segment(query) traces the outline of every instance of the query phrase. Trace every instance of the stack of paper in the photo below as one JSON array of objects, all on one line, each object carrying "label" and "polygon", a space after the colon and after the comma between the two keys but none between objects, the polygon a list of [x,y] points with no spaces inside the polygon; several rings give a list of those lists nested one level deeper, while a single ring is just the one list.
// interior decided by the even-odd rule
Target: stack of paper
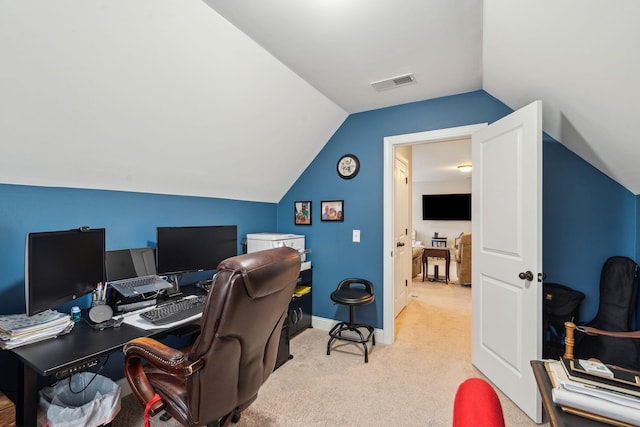
[{"label": "stack of paper", "polygon": [[27,316],[26,314],[4,315],[0,315],[0,349],[11,349],[58,336],[67,333],[72,329],[74,324],[69,315],[58,312],[54,310],[47,310],[33,316]]},{"label": "stack of paper", "polygon": [[616,381],[596,375],[579,377],[575,373],[581,373],[579,369],[574,366],[573,361],[564,359],[560,361],[546,362],[546,368],[553,386],[552,395],[554,403],[560,405],[564,411],[576,414],[621,426],[634,425],[640,425],[640,384],[634,385],[625,381]]}]

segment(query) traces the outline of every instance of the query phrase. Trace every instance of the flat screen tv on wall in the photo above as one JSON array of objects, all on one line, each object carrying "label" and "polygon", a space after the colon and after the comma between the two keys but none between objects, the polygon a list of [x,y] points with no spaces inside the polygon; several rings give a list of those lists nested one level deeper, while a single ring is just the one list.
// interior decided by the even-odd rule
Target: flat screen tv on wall
[{"label": "flat screen tv on wall", "polygon": [[422,195],[423,211],[423,220],[454,220],[467,221],[471,220],[471,194],[435,194],[431,195]]}]

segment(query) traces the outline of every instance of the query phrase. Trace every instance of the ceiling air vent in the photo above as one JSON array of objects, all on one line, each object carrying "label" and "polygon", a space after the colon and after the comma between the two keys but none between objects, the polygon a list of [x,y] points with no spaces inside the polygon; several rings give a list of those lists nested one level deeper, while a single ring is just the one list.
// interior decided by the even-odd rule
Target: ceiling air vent
[{"label": "ceiling air vent", "polygon": [[416,82],[415,81],[415,77],[411,72],[407,74],[398,76],[374,82],[370,83],[374,88],[379,91],[393,88]]}]

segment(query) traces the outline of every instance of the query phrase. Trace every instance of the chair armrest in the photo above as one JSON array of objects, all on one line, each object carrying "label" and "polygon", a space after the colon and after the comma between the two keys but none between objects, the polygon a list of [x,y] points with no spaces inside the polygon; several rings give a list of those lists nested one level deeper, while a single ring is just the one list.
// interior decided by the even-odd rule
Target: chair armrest
[{"label": "chair armrest", "polygon": [[577,326],[572,322],[568,321],[564,323],[565,329],[565,353],[563,357],[570,359],[574,359],[573,351],[575,343],[575,339],[574,336],[575,330],[590,335],[600,335],[621,338],[633,338],[637,339],[640,338],[640,331],[625,331],[621,332],[613,331],[608,331],[587,326]]},{"label": "chair armrest", "polygon": [[[151,338],[144,337],[131,340],[124,346],[123,351],[125,355],[124,366],[124,372],[133,392],[140,402],[145,405],[153,398],[156,393],[149,381],[143,369],[143,361],[172,375],[189,375],[201,368],[203,364],[201,360],[191,363],[183,351],[169,347]],[[164,402],[160,401],[151,406],[150,412],[153,416],[164,408]]]},{"label": "chair armrest", "polygon": [[186,357],[183,351],[169,347],[151,338],[144,337],[131,340],[124,346],[123,350],[126,358],[136,357],[142,359],[160,369],[176,374],[183,374],[186,364]]},{"label": "chair armrest", "polygon": [[576,329],[577,330],[584,333],[588,335],[600,335],[621,338],[640,338],[640,331],[608,331],[600,329],[587,326],[577,326]]}]

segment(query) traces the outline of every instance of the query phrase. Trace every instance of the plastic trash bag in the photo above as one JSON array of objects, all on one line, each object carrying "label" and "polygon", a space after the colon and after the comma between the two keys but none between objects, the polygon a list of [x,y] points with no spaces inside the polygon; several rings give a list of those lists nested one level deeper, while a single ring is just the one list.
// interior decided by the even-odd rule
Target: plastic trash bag
[{"label": "plastic trash bag", "polygon": [[120,386],[109,378],[89,372],[82,372],[73,375],[67,379],[62,380],[52,387],[46,387],[40,390],[40,399],[38,411],[38,419],[39,425],[49,427],[75,427],[100,426],[110,423],[120,410]]}]

